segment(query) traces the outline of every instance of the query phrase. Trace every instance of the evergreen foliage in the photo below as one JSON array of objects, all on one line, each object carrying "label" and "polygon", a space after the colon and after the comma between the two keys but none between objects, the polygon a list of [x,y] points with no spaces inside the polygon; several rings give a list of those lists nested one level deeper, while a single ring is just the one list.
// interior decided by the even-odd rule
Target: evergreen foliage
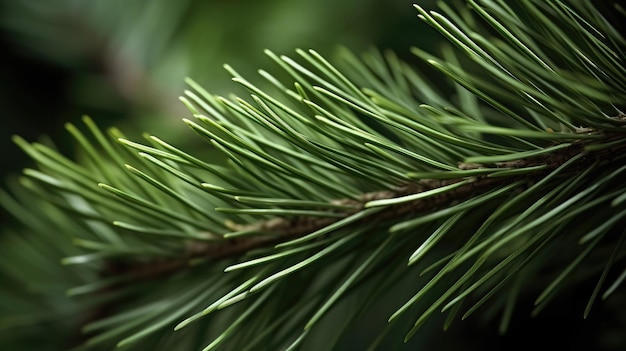
[{"label": "evergreen foliage", "polygon": [[[216,97],[191,80],[181,100],[192,114],[183,122],[208,143],[205,150],[184,151],[165,139],[146,134],[143,141],[132,140],[115,128],[102,132],[90,118],[66,127],[80,149],[73,158],[59,154],[51,142],[29,142],[17,136],[14,141],[37,163],[0,195],[1,205],[23,223],[2,237],[0,270],[11,281],[0,288],[2,341],[21,347],[44,340],[85,349],[172,350],[346,349],[397,349],[416,338],[431,319],[446,328],[456,321],[477,315],[500,317],[500,332],[505,333],[514,313],[538,314],[564,292],[592,276],[597,282],[587,301],[581,301],[581,318],[588,316],[597,300],[611,299],[626,276],[623,228],[626,220],[624,109],[626,101],[625,39],[589,1],[469,1],[456,9],[442,4],[440,13],[414,6],[419,18],[438,30],[452,45],[443,50],[440,58],[414,47],[411,51],[439,74],[422,73],[390,52],[373,51],[360,58],[345,50],[332,63],[313,50],[297,50],[295,58],[265,52],[281,70],[259,72],[264,82],[256,84],[227,66],[234,80],[249,92],[244,96]],[[515,310],[521,297],[536,299],[532,311]],[[426,77],[450,82],[440,92]],[[358,328],[372,331],[353,336]]]}]

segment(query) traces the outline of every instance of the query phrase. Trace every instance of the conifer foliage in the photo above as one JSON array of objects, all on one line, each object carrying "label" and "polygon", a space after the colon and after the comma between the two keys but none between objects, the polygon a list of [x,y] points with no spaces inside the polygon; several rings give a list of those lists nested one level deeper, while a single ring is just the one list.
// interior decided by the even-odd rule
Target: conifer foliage
[{"label": "conifer foliage", "polygon": [[[297,50],[293,57],[266,52],[276,65],[254,82],[225,67],[248,94],[226,97],[213,95],[190,79],[181,100],[191,113],[183,121],[207,146],[201,150],[182,150],[164,136],[145,135],[143,140],[128,139],[119,129],[100,130],[89,118],[66,128],[80,150],[72,157],[58,153],[52,143],[14,140],[36,164],[0,195],[1,205],[23,224],[2,234],[0,270],[10,283],[0,287],[2,340],[18,346],[49,339],[80,349],[171,350],[251,350],[359,348],[400,349],[404,342],[415,342],[429,322],[444,328],[476,315],[500,319],[500,331],[504,333],[515,314],[536,314],[585,279],[594,279],[595,287],[579,305],[581,319],[593,312],[592,306],[616,295],[626,274],[624,238],[626,211],[624,112],[626,101],[625,39],[590,1],[469,1],[455,8],[443,4],[438,12],[415,5],[416,15],[449,40],[440,57],[415,47],[410,51],[425,64],[414,68],[392,53],[374,51],[358,57],[345,50],[332,62],[313,50]],[[531,310],[516,308],[520,298],[531,296],[536,302]]]}]

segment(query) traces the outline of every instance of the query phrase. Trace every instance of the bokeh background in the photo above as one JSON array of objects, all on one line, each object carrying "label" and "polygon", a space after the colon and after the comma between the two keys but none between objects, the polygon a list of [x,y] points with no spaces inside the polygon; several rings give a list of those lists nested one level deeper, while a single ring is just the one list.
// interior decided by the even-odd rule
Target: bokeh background
[{"label": "bokeh background", "polygon": [[[360,54],[371,46],[390,49],[408,57],[409,46],[440,39],[418,20],[410,0],[275,0],[263,1],[241,0],[184,0],[176,1],[118,0],[96,1],[58,0],[22,1],[0,0],[0,111],[3,120],[0,129],[0,166],[3,173],[18,171],[28,161],[10,139],[14,133],[31,140],[47,134],[60,144],[65,138],[64,123],[77,121],[84,114],[91,116],[102,126],[117,125],[123,130],[144,131],[171,139],[188,130],[179,120],[188,114],[177,98],[185,90],[184,77],[191,77],[211,92],[229,94],[237,89],[222,66],[227,62],[246,77],[254,77],[258,68],[271,69],[275,68],[262,50],[269,49],[279,54],[293,55],[296,48],[315,49],[329,58],[340,44]],[[432,6],[435,1],[422,1],[424,6]]]},{"label": "bokeh background", "polygon": [[[293,55],[296,48],[314,49],[331,59],[339,45],[358,53],[373,47],[392,50],[408,61],[416,60],[408,53],[412,45],[436,51],[442,38],[418,19],[411,3],[416,2],[427,8],[435,8],[435,1],[385,0],[180,0],[176,1],[152,0],[54,0],[24,1],[0,0],[0,175],[3,180],[19,172],[31,162],[11,140],[11,135],[19,134],[31,142],[47,135],[63,150],[72,153],[64,127],[65,122],[77,122],[83,114],[89,115],[102,127],[116,125],[127,135],[139,135],[142,131],[157,135],[184,147],[184,143],[193,143],[192,134],[180,119],[189,115],[177,98],[185,89],[184,77],[191,77],[211,92],[226,94],[239,91],[221,65],[228,63],[245,76],[254,78],[259,67],[270,71],[276,67],[263,53],[264,48],[280,54]],[[525,350],[531,347],[567,349],[609,349],[600,347],[597,340],[605,340],[609,346],[617,325],[626,325],[607,305],[597,304],[589,320],[582,321],[582,311],[570,307],[583,305],[595,282],[589,282],[589,288],[571,292],[535,319],[521,312],[507,336],[498,336],[496,323],[477,324],[458,323],[447,334],[433,328],[425,337],[424,344],[447,345],[448,349],[471,350]],[[8,216],[0,210],[0,226],[8,225]],[[521,308],[531,308],[530,300],[522,302]]]}]

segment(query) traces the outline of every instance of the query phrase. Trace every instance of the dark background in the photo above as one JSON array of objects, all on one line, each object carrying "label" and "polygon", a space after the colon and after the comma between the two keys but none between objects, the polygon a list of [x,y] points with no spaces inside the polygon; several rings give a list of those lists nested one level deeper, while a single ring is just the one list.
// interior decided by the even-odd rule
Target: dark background
[{"label": "dark background", "polygon": [[[133,1],[80,2],[61,0],[22,2],[0,0],[0,110],[3,122],[0,131],[0,171],[4,174],[19,171],[28,161],[11,141],[11,136],[17,134],[31,141],[46,133],[62,144],[66,137],[63,125],[67,122],[76,122],[84,113],[97,120],[102,126],[115,125],[127,129],[171,137],[185,128],[179,120],[188,115],[177,98],[185,89],[184,78],[188,76],[199,82],[209,91],[224,94],[230,93],[234,87],[222,65],[228,63],[247,77],[256,77],[256,68],[273,69],[274,65],[262,52],[267,48],[279,54],[295,55],[295,48],[312,48],[331,58],[337,45],[346,46],[358,54],[371,46],[391,49],[407,56],[409,46],[440,40],[420,22],[409,0],[381,1],[278,1],[175,1]],[[420,28],[429,31],[425,38]]]}]

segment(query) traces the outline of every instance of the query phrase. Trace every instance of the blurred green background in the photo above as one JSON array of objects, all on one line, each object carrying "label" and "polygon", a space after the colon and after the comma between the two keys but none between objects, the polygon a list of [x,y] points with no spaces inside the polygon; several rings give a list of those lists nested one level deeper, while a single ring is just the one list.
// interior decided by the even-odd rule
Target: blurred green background
[{"label": "blurred green background", "polygon": [[[118,0],[96,1],[58,0],[23,1],[0,0],[0,43],[2,50],[0,69],[0,109],[3,119],[0,137],[0,162],[3,174],[18,171],[28,161],[10,139],[14,133],[32,141],[45,133],[61,144],[66,136],[63,123],[76,121],[85,113],[104,126],[117,125],[123,130],[144,131],[174,140],[188,129],[179,120],[189,115],[177,98],[185,90],[184,77],[191,77],[211,92],[229,94],[237,89],[222,66],[227,62],[245,76],[254,78],[258,68],[276,69],[262,51],[267,48],[279,54],[293,55],[296,48],[314,49],[331,58],[338,45],[346,46],[358,54],[372,46],[391,49],[408,58],[409,46],[440,39],[437,35],[418,20],[411,0],[316,0],[274,0],[266,1],[236,0],[126,1]],[[432,7],[435,1],[420,1],[423,6]]]}]

